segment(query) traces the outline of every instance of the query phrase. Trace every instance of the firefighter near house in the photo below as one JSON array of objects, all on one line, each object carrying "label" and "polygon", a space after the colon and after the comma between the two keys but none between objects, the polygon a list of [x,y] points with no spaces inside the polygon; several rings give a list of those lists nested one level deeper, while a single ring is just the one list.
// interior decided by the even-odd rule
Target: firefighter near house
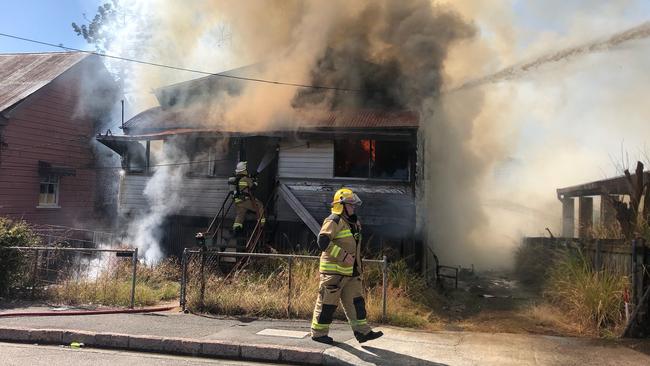
[{"label": "firefighter near house", "polygon": [[335,311],[340,301],[356,339],[361,343],[381,337],[384,333],[372,331],[368,323],[361,277],[362,272],[361,251],[361,224],[355,212],[356,207],[360,206],[362,202],[358,196],[351,190],[347,188],[341,188],[335,193],[332,204],[331,213],[324,221],[318,236],[318,246],[322,251],[319,267],[320,277],[319,292],[311,324],[311,336],[314,341],[323,343],[332,344],[334,340],[328,335]]},{"label": "firefighter near house", "polygon": [[242,235],[243,227],[247,211],[255,212],[261,225],[265,225],[264,207],[261,201],[252,194],[257,185],[257,181],[248,174],[246,161],[242,161],[237,164],[235,170],[236,175],[233,183],[235,190],[233,197],[236,208],[236,216],[232,227],[234,236],[239,239]]}]

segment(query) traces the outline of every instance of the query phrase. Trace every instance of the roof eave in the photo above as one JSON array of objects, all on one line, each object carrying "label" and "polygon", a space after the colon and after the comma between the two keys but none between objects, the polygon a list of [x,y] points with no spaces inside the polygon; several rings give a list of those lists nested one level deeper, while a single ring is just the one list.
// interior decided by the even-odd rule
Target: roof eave
[{"label": "roof eave", "polygon": [[[558,199],[577,197],[603,195],[603,194],[626,195],[630,194],[630,189],[625,176],[620,176],[618,177],[595,181],[577,185],[556,189]],[[644,180],[646,181],[650,180],[650,171],[647,171],[643,173],[644,175]],[[632,174],[633,180],[636,174]]]}]

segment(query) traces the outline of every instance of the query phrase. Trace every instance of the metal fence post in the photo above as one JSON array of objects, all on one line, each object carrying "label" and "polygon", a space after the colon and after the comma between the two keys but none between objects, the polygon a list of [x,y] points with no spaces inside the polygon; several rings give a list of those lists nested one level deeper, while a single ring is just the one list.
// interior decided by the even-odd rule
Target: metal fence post
[{"label": "metal fence post", "polygon": [[291,316],[291,305],[292,285],[292,262],[293,258],[289,256],[288,261],[288,285],[287,306],[287,317],[290,318]]},{"label": "metal fence post", "polygon": [[182,271],[181,275],[180,298],[180,304],[182,311],[186,311],[186,297],[187,275],[187,248],[184,248],[182,256]]},{"label": "metal fence post", "polygon": [[135,248],[132,254],[132,266],[133,264],[132,273],[132,284],[131,291],[130,308],[133,309],[135,304],[135,292],[136,282],[137,268],[138,252],[138,248]]},{"label": "metal fence post", "polygon": [[382,321],[386,321],[387,307],[387,257],[383,255],[382,266]]},{"label": "metal fence post", "polygon": [[206,258],[205,249],[203,246],[201,249],[201,260],[200,273],[201,277],[200,286],[200,294],[199,305],[201,310],[203,311],[204,305],[205,283],[205,268]]},{"label": "metal fence post", "polygon": [[31,298],[34,299],[35,297],[35,289],[37,284],[38,270],[38,259],[39,251],[37,248],[34,253],[32,277],[32,279]]}]

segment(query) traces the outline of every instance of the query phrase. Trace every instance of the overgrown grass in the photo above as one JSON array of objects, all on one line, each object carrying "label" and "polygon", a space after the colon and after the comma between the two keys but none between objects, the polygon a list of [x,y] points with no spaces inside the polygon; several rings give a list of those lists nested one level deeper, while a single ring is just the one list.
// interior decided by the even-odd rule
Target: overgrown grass
[{"label": "overgrown grass", "polygon": [[[203,308],[200,302],[200,278],[198,270],[191,271],[188,289],[188,305],[191,310],[226,315],[240,315],[275,318],[284,318],[289,317],[307,319],[311,318],[318,292],[319,275],[316,261],[294,261],[292,272],[291,307],[289,312],[287,305],[289,295],[287,262],[279,260],[257,261],[251,263],[232,279],[225,280],[223,275],[214,271],[207,275]],[[398,326],[425,328],[436,318],[432,310],[437,302],[437,297],[420,276],[410,271],[403,260],[389,266],[389,285],[387,289],[387,316],[386,323]],[[369,264],[364,267],[364,286],[366,290],[366,302],[369,321],[380,322],[382,314],[382,279],[380,266]],[[335,315],[336,319],[345,320],[344,314],[340,306]],[[195,264],[189,267],[198,269],[199,265]]]},{"label": "overgrown grass", "polygon": [[607,269],[597,271],[593,269],[589,260],[579,251],[566,251],[564,258],[551,269],[550,274],[545,286],[544,295],[550,302],[566,311],[582,328],[587,333],[593,332],[602,335],[615,333],[624,323],[623,308],[623,293],[628,283],[628,278]]},{"label": "overgrown grass", "polygon": [[[62,282],[48,287],[43,295],[48,299],[58,303],[72,305],[93,305],[126,306],[130,305],[132,281],[132,268],[130,262],[122,262],[104,269],[94,278],[69,279]],[[135,306],[148,306],[157,304],[161,302],[178,298],[180,285],[179,286],[180,272],[178,264],[172,260],[166,260],[151,266],[140,264],[137,271],[135,293]]]},{"label": "overgrown grass", "polygon": [[[544,323],[556,324],[552,327],[578,334],[608,336],[619,333],[624,324],[624,312],[623,293],[628,283],[628,278],[617,268],[613,268],[614,264],[606,262],[602,270],[595,270],[589,258],[576,247],[557,245],[530,244],[519,247],[516,253],[515,272],[521,282],[539,290],[543,297],[543,303],[534,306],[527,315]],[[563,319],[563,326],[559,326],[559,319]]]}]

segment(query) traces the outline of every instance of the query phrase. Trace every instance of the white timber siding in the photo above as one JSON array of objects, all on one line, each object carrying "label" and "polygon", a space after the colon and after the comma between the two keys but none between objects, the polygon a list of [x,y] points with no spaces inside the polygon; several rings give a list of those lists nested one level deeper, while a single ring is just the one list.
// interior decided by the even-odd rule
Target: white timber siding
[{"label": "white timber siding", "polygon": [[[178,193],[181,198],[182,203],[177,211],[170,214],[193,216],[213,217],[217,214],[228,192],[227,179],[221,178],[184,178]],[[138,175],[125,175],[120,186],[120,193],[119,212],[123,214],[131,212],[146,212],[150,206],[149,202],[144,194],[144,190],[150,177]],[[229,216],[232,216],[234,210],[232,208]],[[166,192],[171,196],[173,192]]]},{"label": "white timber siding", "polygon": [[283,141],[280,145],[278,168],[278,174],[280,178],[332,178],[334,167],[334,148],[333,141],[310,141],[308,146],[302,146],[296,147],[301,143],[294,141]]}]

